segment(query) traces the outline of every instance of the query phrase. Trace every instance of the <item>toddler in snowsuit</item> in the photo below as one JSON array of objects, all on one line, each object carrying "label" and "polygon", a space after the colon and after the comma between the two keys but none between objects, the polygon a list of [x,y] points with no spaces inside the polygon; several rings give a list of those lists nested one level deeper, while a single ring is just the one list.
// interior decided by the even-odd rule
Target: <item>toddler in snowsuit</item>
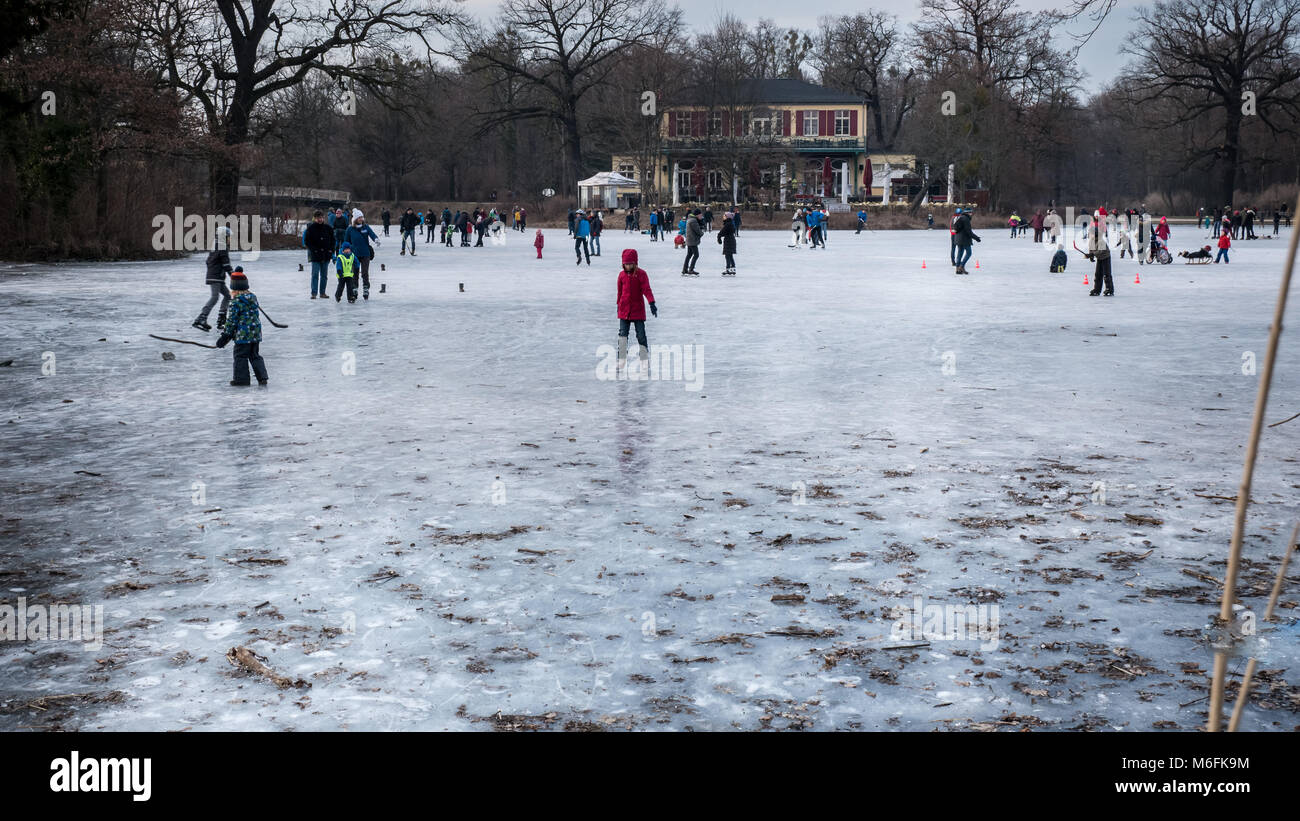
[{"label": "toddler in snowsuit", "polygon": [[544,246],[544,237],[540,228],[536,232],[535,239],[533,244],[537,251],[537,259],[542,259],[542,250]]},{"label": "toddler in snowsuit", "polygon": [[1066,269],[1068,261],[1067,255],[1063,248],[1058,248],[1052,258],[1051,263],[1050,272],[1055,273],[1063,273]]},{"label": "toddler in snowsuit", "polygon": [[626,364],[629,330],[634,325],[639,345],[639,357],[643,368],[648,369],[649,357],[648,344],[645,329],[645,302],[649,303],[651,314],[657,317],[657,308],[646,272],[638,267],[638,256],[635,249],[625,249],[622,254],[622,267],[617,280],[616,303],[620,324],[618,338],[617,371],[622,372]]},{"label": "toddler in snowsuit", "polygon": [[225,332],[217,341],[217,348],[224,348],[231,340],[235,342],[233,354],[234,377],[230,386],[247,386],[251,384],[249,370],[250,364],[260,386],[265,386],[269,380],[264,361],[259,351],[262,334],[258,301],[249,289],[249,283],[241,267],[236,267],[230,277],[230,288],[233,293]]}]

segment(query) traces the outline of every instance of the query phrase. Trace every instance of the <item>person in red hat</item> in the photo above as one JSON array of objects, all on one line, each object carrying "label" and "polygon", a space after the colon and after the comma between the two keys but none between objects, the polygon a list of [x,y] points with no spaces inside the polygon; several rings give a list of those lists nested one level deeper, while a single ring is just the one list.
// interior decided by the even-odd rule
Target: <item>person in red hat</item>
[{"label": "person in red hat", "polygon": [[541,229],[537,229],[535,239],[533,244],[537,251],[537,259],[542,259],[542,252],[544,245],[544,237]]},{"label": "person in red hat", "polygon": [[639,357],[643,368],[648,370],[649,362],[648,344],[645,329],[645,302],[649,303],[651,313],[657,318],[657,306],[646,272],[638,267],[638,256],[635,249],[625,249],[622,253],[622,267],[617,280],[616,303],[620,322],[617,353],[617,371],[622,372],[626,364],[629,330],[634,324],[639,346]]},{"label": "person in red hat", "polygon": [[217,342],[217,348],[224,348],[232,339],[235,343],[233,354],[234,378],[230,383],[233,387],[251,385],[249,372],[250,364],[260,386],[266,386],[268,375],[260,350],[262,331],[257,298],[250,290],[248,280],[241,267],[236,267],[230,276],[230,289],[233,293],[227,322],[224,332]]}]

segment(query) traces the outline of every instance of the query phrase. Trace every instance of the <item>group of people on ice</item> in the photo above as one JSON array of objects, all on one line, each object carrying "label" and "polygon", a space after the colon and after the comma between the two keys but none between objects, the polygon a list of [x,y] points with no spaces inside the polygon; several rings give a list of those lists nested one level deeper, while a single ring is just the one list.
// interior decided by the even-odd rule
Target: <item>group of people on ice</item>
[{"label": "group of people on ice", "polygon": [[[1252,240],[1260,238],[1253,229],[1259,215],[1255,208],[1249,207],[1234,210],[1231,206],[1225,206],[1218,215],[1204,208],[1198,209],[1198,226],[1212,231],[1212,236],[1218,238],[1224,233],[1229,233],[1232,239]],[[1277,236],[1283,221],[1289,228],[1290,222],[1287,203],[1283,203],[1272,211],[1273,235]]]}]

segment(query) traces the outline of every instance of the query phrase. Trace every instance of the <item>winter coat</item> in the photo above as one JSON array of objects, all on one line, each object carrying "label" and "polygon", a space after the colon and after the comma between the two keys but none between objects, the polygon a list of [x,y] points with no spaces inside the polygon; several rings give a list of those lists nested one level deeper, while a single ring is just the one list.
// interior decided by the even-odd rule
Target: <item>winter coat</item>
[{"label": "winter coat", "polygon": [[585,217],[576,219],[573,225],[573,229],[575,237],[580,238],[585,238],[591,235],[591,226],[589,221]]},{"label": "winter coat", "polygon": [[354,252],[360,259],[373,259],[374,251],[369,243],[369,239],[378,239],[376,235],[368,225],[363,225],[359,227],[353,226],[347,229],[344,241],[351,244]]},{"label": "winter coat", "polygon": [[1040,211],[1031,219],[1031,227],[1036,231],[1041,231],[1044,226],[1044,214]]},{"label": "winter coat", "polygon": [[544,235],[539,231],[535,237],[534,243],[535,248],[541,250],[544,246]]},{"label": "winter coat", "polygon": [[616,299],[619,319],[628,320],[646,320],[645,302],[655,303],[655,299],[650,287],[648,276],[644,270],[638,268],[631,274],[622,269],[618,275]]},{"label": "winter coat", "polygon": [[233,297],[230,303],[223,337],[238,343],[260,342],[262,338],[262,329],[257,298],[250,292],[244,291]]},{"label": "winter coat", "polygon": [[1167,241],[1170,235],[1170,230],[1166,221],[1162,221],[1153,229],[1153,233],[1165,241]]},{"label": "winter coat", "polygon": [[1089,227],[1087,237],[1088,253],[1100,259],[1104,259],[1110,257],[1110,250],[1103,232],[1099,230],[1099,225],[1095,222]]},{"label": "winter coat", "polygon": [[418,220],[414,213],[404,213],[398,225],[401,231],[413,231],[417,228]]},{"label": "winter coat", "polygon": [[1067,255],[1063,249],[1058,249],[1052,257],[1050,271],[1054,273],[1060,273],[1065,271],[1068,261]]},{"label": "winter coat", "polygon": [[735,226],[733,221],[728,219],[724,221],[722,226],[717,233],[717,240],[723,247],[723,254],[735,254],[737,250]]},{"label": "winter coat", "polygon": [[1218,242],[1218,247],[1221,249],[1228,249],[1231,247],[1230,232],[1225,232],[1220,235]]},{"label": "winter coat", "polygon": [[335,244],[333,230],[323,223],[317,223],[313,221],[306,228],[303,233],[302,241],[308,252],[310,262],[328,262],[333,255]]},{"label": "winter coat", "polygon": [[600,237],[603,227],[603,221],[598,215],[591,223],[591,236],[596,238]]},{"label": "winter coat", "polygon": [[699,246],[703,233],[703,229],[698,219],[693,215],[687,219],[685,238],[687,246],[690,247]]},{"label": "winter coat", "polygon": [[232,270],[228,251],[224,248],[210,251],[206,259],[205,283],[224,283],[226,277]]},{"label": "winter coat", "polygon": [[388,226],[391,224],[391,213],[386,208],[381,214],[381,218],[383,225]]},{"label": "winter coat", "polygon": [[967,247],[971,245],[973,241],[978,241],[979,237],[973,232],[969,215],[963,214],[958,216],[954,224],[954,236],[956,244],[961,247]]},{"label": "winter coat", "polygon": [[345,233],[349,225],[349,219],[345,216],[336,216],[336,218],[330,223],[336,237],[341,238]]}]

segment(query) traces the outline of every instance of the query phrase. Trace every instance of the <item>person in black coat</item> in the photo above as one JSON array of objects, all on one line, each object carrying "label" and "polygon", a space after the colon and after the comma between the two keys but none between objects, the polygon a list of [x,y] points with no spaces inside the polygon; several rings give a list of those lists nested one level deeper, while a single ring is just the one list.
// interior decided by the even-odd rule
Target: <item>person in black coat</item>
[{"label": "person in black coat", "polygon": [[735,222],[732,215],[728,213],[724,217],[723,223],[717,234],[717,242],[722,245],[726,266],[723,276],[736,276],[734,256],[737,250]]},{"label": "person in black coat", "polygon": [[221,226],[218,231],[213,250],[208,255],[205,261],[205,283],[210,287],[210,297],[193,323],[193,327],[208,332],[212,327],[206,322],[213,307],[221,298],[221,305],[218,313],[217,326],[219,330],[224,328],[231,298],[231,294],[226,285],[226,277],[232,270],[228,249],[231,232],[227,226]]},{"label": "person in black coat", "polygon": [[307,250],[311,269],[311,298],[326,298],[329,265],[333,257],[334,243],[334,231],[325,223],[323,211],[316,210],[312,223],[303,231],[302,243]]},{"label": "person in black coat", "polygon": [[385,237],[389,236],[389,231],[391,223],[391,212],[386,208],[381,212],[381,217],[384,235]]}]

